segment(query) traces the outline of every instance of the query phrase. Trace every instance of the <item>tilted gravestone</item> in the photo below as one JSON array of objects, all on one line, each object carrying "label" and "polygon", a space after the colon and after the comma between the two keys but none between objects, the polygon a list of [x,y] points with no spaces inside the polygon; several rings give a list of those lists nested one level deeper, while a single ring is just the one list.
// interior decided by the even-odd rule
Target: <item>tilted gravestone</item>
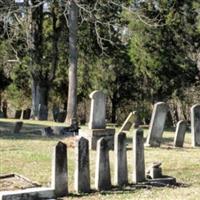
[{"label": "tilted gravestone", "polygon": [[16,119],[20,119],[21,118],[22,110],[16,110],[15,115],[14,119],[15,118]]},{"label": "tilted gravestone", "polygon": [[200,146],[200,104],[195,104],[197,105],[192,106],[191,111],[191,125],[192,141],[192,145],[193,147]]},{"label": "tilted gravestone", "polygon": [[125,131],[129,131],[133,125],[134,121],[135,123],[136,117],[136,112],[134,111],[133,113],[132,111],[124,122],[119,132],[119,133]]},{"label": "tilted gravestone", "polygon": [[107,142],[104,138],[102,138],[98,140],[97,145],[97,153],[96,162],[95,179],[95,188],[98,190],[107,190],[111,188],[111,179],[110,170],[109,155],[109,151],[108,147]]},{"label": "tilted gravestone", "polygon": [[83,137],[77,137],[75,143],[75,191],[79,193],[80,192],[84,192],[88,193],[90,190],[90,179],[89,160],[89,144],[88,140]]},{"label": "tilted gravestone", "polygon": [[122,186],[127,184],[128,182],[128,177],[127,160],[126,143],[126,134],[122,132],[120,133],[115,135],[114,149],[115,159],[115,167],[114,176],[115,184],[119,186]]},{"label": "tilted gravestone", "polygon": [[20,133],[20,131],[23,125],[23,122],[22,121],[18,121],[17,123],[16,121],[14,128],[13,133]]},{"label": "tilted gravestone", "polygon": [[58,142],[54,149],[52,165],[52,181],[51,186],[55,191],[55,193],[56,197],[60,197],[64,196],[68,194],[68,178],[67,159],[67,148],[66,144],[62,143],[63,142]]},{"label": "tilted gravestone", "polygon": [[159,102],[155,104],[154,107],[151,119],[149,130],[145,146],[159,147],[162,139],[163,132],[166,119],[167,113],[169,109],[167,104],[163,102]]},{"label": "tilted gravestone", "polygon": [[177,124],[175,135],[174,142],[174,146],[177,147],[183,147],[184,140],[187,127],[187,122],[183,120],[180,120]]},{"label": "tilted gravestone", "polygon": [[144,152],[143,135],[143,130],[141,129],[137,129],[134,134],[133,139],[133,182],[136,183],[145,181],[145,167]]},{"label": "tilted gravestone", "polygon": [[48,109],[46,105],[39,104],[38,115],[38,120],[47,120],[48,118]]},{"label": "tilted gravestone", "polygon": [[104,137],[105,140],[107,140],[108,146],[110,149],[114,149],[114,139],[115,129],[110,128],[106,128],[105,117],[106,112],[105,109],[106,105],[105,98],[105,94],[103,94],[103,92],[96,90],[90,94],[91,102],[91,106],[89,124],[89,129],[81,130],[80,131],[79,135],[80,135],[87,138],[89,141],[90,149],[96,150],[97,141],[101,138]]},{"label": "tilted gravestone", "polygon": [[89,128],[92,129],[105,129],[106,125],[105,123],[106,111],[105,107],[106,103],[105,96],[103,92],[96,90],[90,94],[91,102],[90,119],[89,124]]}]

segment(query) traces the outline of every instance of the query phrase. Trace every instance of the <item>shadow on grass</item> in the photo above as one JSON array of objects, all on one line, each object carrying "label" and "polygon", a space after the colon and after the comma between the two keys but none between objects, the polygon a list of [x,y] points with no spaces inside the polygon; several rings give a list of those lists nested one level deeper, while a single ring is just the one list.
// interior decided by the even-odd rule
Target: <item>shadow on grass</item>
[{"label": "shadow on grass", "polygon": [[[73,197],[78,197],[76,198],[82,197],[93,196],[101,194],[102,195],[110,195],[123,194],[127,192],[128,193],[134,193],[138,191],[136,190],[148,189],[152,189],[156,187],[160,187],[177,188],[179,187],[186,188],[191,186],[191,184],[179,183],[179,182],[173,185],[169,185],[157,183],[158,184],[152,183],[144,182],[146,183],[136,184],[129,184],[126,186],[121,187],[113,186],[110,190],[104,191],[91,190],[90,193],[83,193],[77,194],[73,193],[69,193],[68,196]],[[56,200],[61,200],[64,198],[59,198]]]}]

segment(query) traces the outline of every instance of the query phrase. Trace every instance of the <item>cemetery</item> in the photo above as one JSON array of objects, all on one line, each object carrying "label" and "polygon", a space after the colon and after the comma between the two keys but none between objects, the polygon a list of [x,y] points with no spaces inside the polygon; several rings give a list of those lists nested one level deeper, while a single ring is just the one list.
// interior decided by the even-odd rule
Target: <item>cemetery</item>
[{"label": "cemetery", "polygon": [[82,0],[0,0],[0,200],[87,200],[140,200],[192,200],[199,199],[200,181],[200,2],[195,0],[167,0],[154,1],[144,0],[109,0],[105,1],[97,0],[92,1]]}]

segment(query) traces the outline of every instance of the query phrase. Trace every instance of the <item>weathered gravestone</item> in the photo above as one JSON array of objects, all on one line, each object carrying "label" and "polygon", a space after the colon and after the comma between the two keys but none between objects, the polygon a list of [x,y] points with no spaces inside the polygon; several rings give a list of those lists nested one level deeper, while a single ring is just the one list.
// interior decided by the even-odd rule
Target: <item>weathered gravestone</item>
[{"label": "weathered gravestone", "polygon": [[124,122],[119,132],[119,133],[125,131],[129,131],[133,125],[134,121],[135,123],[136,117],[136,113],[134,110],[133,113],[132,111]]},{"label": "weathered gravestone", "polygon": [[16,122],[14,126],[13,133],[20,133],[20,131],[23,125],[23,122],[21,121],[17,121],[19,122]]},{"label": "weathered gravestone", "polygon": [[161,142],[164,128],[165,123],[168,110],[169,109],[167,104],[163,102],[159,102],[155,104],[154,107],[151,119],[148,136],[147,137],[146,144],[145,144],[146,146],[159,147]]},{"label": "weathered gravestone", "polygon": [[21,118],[22,110],[16,110],[15,115],[15,119],[20,119]]},{"label": "weathered gravestone", "polygon": [[30,119],[31,114],[31,110],[32,109],[28,108],[24,110],[23,113],[23,119]]},{"label": "weathered gravestone", "polygon": [[80,135],[87,138],[89,141],[90,149],[96,150],[97,141],[101,138],[104,137],[104,138],[107,142],[110,149],[114,149],[114,139],[115,129],[110,128],[106,128],[105,117],[105,106],[106,108],[105,95],[102,93],[104,92],[98,91],[96,90],[90,94],[91,102],[90,116],[89,123],[89,129],[84,130],[80,130]]},{"label": "weathered gravestone", "polygon": [[105,129],[106,125],[105,120],[106,115],[106,111],[105,107],[106,103],[105,96],[103,92],[96,90],[90,94],[91,102],[90,118],[89,123],[89,128],[92,129]]},{"label": "weathered gravestone", "polygon": [[68,178],[67,159],[67,145],[61,142],[57,142],[59,143],[55,146],[53,154],[52,169],[52,181],[51,185],[54,190],[55,188],[55,193],[56,197],[60,197],[64,196],[68,194]]},{"label": "weathered gravestone", "polygon": [[50,127],[46,127],[42,129],[41,130],[41,135],[43,136],[47,136],[47,137],[55,135],[54,134],[53,129]]},{"label": "weathered gravestone", "polygon": [[58,106],[54,105],[52,111],[53,115],[53,119],[56,123],[57,122],[59,111],[60,113],[60,108]]},{"label": "weathered gravestone", "polygon": [[133,139],[133,182],[136,183],[145,181],[145,167],[144,152],[143,135],[143,130],[141,129],[137,129],[134,134]]},{"label": "weathered gravestone", "polygon": [[0,118],[4,118],[4,114],[0,109]]},{"label": "weathered gravestone", "polygon": [[83,137],[77,137],[76,141],[75,142],[75,191],[79,193],[80,192],[84,192],[88,193],[90,190],[90,179],[89,160],[89,144],[88,140]]},{"label": "weathered gravestone", "polygon": [[59,122],[63,123],[65,121],[67,113],[67,111],[61,111],[60,113],[59,111],[57,118],[57,122]]},{"label": "weathered gravestone", "polygon": [[183,120],[180,120],[177,124],[175,135],[174,142],[174,146],[177,147],[183,147],[184,140],[187,127],[187,122]]},{"label": "weathered gravestone", "polygon": [[96,163],[95,180],[95,188],[98,190],[107,190],[111,188],[111,180],[110,171],[109,154],[109,149],[107,143],[107,141],[103,138],[102,138],[98,140],[97,145],[97,152]]},{"label": "weathered gravestone", "polygon": [[197,105],[192,106],[191,111],[191,125],[192,141],[192,145],[193,147],[200,146],[200,104],[195,104]]},{"label": "weathered gravestone", "polygon": [[127,160],[126,143],[126,134],[122,132],[120,133],[115,135],[114,149],[115,157],[115,171],[114,175],[115,184],[119,186],[122,186],[127,184],[128,182],[128,177]]},{"label": "weathered gravestone", "polygon": [[48,109],[46,105],[39,104],[38,115],[38,120],[47,120],[48,118]]}]

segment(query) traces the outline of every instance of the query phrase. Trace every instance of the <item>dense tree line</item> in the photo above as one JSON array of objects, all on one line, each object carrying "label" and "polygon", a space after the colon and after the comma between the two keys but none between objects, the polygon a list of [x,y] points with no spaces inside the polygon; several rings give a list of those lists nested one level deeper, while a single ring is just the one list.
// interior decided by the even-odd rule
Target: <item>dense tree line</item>
[{"label": "dense tree line", "polygon": [[[39,104],[51,107],[53,104],[62,105],[68,112],[66,123],[71,124],[81,119],[80,113],[88,112],[87,102],[89,93],[95,89],[102,89],[108,97],[108,119],[114,123],[123,120],[128,112],[134,110],[138,111],[142,120],[147,122],[150,115],[151,106],[157,101],[168,101],[171,107],[176,110],[176,119],[188,118],[186,114],[189,105],[198,101],[200,72],[200,3],[194,0],[175,0],[145,1],[136,0],[130,1],[111,0],[107,1],[78,1],[73,0],[65,1],[50,1],[30,0],[18,1],[11,0],[0,2],[1,17],[0,22],[0,60],[1,94],[7,98],[15,107],[31,105],[33,117],[37,118]],[[81,104],[81,110],[77,108],[77,104]]]}]

